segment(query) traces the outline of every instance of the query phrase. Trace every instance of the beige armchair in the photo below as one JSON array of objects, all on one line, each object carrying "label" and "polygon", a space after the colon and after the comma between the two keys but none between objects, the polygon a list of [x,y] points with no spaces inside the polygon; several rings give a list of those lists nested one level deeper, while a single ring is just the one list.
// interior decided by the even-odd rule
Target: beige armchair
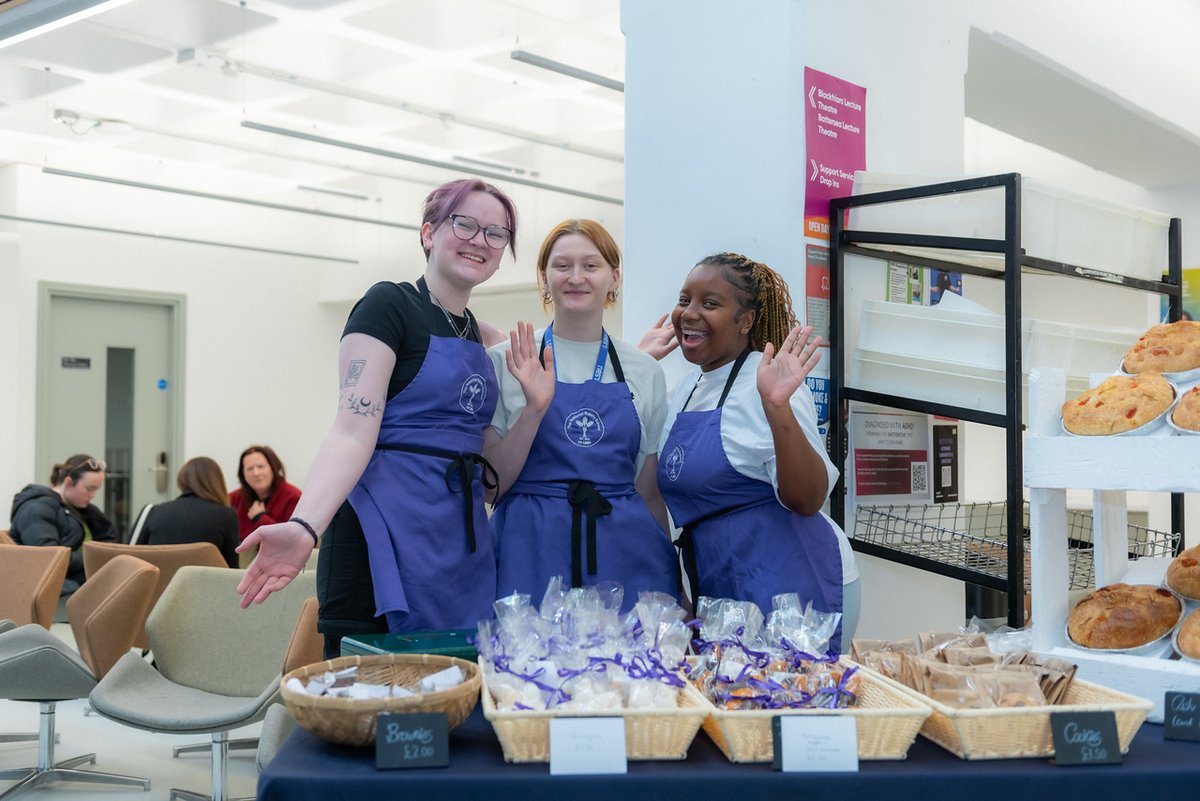
[{"label": "beige armchair", "polygon": [[[134,545],[106,542],[88,541],[83,544],[84,573],[89,577],[107,562],[121,554],[131,555],[155,565],[159,570],[159,580],[153,591],[150,606],[151,610],[178,570],[185,565],[194,565],[226,568],[226,563],[218,548],[210,542],[163,545]],[[138,634],[135,645],[143,650],[149,648],[143,620],[143,627]]]},{"label": "beige armchair", "polygon": [[241,610],[236,587],[245,572],[226,568],[186,566],[179,570],[150,614],[146,627],[158,671],[134,654],[126,654],[92,692],[89,701],[96,712],[117,722],[149,731],[174,734],[211,734],[212,770],[211,795],[172,788],[170,799],[226,801],[227,797],[228,731],[261,720],[279,693],[280,670],[304,602],[315,593],[315,575],[305,571],[262,604]]},{"label": "beige armchair", "polygon": [[82,782],[150,787],[149,779],[77,769],[84,763],[95,764],[95,753],[55,762],[55,708],[58,701],[87,697],[120,655],[129,652],[140,620],[145,614],[158,569],[133,557],[124,556],[108,564],[72,595],[66,606],[80,650],[78,654],[45,629],[33,623],[0,633],[0,697],[36,702],[40,705],[39,748],[37,766],[0,772],[0,779],[18,781],[0,796],[6,800],[37,786],[56,781]]},{"label": "beige armchair", "polygon": [[11,620],[19,626],[33,623],[49,630],[68,566],[70,553],[69,548],[57,546],[0,545],[0,618]]}]

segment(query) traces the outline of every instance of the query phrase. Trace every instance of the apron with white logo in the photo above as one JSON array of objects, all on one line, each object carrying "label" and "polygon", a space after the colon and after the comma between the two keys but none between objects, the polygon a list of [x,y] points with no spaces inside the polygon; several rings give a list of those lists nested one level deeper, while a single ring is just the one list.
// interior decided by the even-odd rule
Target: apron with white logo
[{"label": "apron with white logo", "polygon": [[[579,384],[556,382],[554,398],[540,426],[521,475],[494,509],[499,564],[498,593],[503,596],[515,592],[527,593],[539,604],[551,577],[562,576],[573,586],[590,586],[606,580],[619,582],[624,588],[622,611],[632,608],[640,591],[661,591],[677,596],[676,554],[669,539],[635,489],[635,470],[641,435],[639,419],[614,348],[611,352],[616,383],[601,383],[609,341],[605,333],[592,380]],[[552,334],[548,331],[542,346],[552,342]]]}]

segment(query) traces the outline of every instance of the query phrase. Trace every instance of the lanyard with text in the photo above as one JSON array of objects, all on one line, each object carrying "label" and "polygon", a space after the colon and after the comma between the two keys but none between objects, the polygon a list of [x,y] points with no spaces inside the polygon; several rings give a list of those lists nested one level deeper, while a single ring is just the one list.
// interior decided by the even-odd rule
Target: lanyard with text
[{"label": "lanyard with text", "polygon": [[[608,333],[602,329],[602,336],[594,370],[592,380],[600,382],[602,378],[610,346],[610,341]],[[552,322],[544,331],[542,339],[542,348],[549,347],[553,348]],[[557,360],[555,356],[555,367],[557,371]]]}]

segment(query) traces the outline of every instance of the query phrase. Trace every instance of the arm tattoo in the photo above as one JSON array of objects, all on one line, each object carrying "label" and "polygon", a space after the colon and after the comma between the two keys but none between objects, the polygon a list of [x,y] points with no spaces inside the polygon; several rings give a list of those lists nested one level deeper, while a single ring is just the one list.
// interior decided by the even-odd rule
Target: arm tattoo
[{"label": "arm tattoo", "polygon": [[382,404],[357,396],[352,392],[342,394],[343,409],[344,408],[356,416],[373,417],[377,416],[383,407]]},{"label": "arm tattoo", "polygon": [[351,387],[357,385],[365,366],[365,360],[352,360],[349,364],[345,378],[342,385],[344,387]]}]

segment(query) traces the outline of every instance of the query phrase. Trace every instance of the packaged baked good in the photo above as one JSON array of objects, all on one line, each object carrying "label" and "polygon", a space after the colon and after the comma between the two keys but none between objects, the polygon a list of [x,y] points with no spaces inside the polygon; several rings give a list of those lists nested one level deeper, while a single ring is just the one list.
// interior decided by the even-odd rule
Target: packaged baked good
[{"label": "packaged baked good", "polygon": [[1190,659],[1200,660],[1200,610],[1193,610],[1184,620],[1176,633],[1175,642],[1175,648],[1182,655]]},{"label": "packaged baked good", "polygon": [[1200,322],[1188,321],[1154,325],[1132,346],[1123,359],[1122,366],[1126,373],[1157,372],[1180,372],[1200,368]]},{"label": "packaged baked good", "polygon": [[1190,599],[1200,600],[1200,544],[1184,550],[1172,560],[1166,572],[1166,582],[1168,587],[1181,595]]},{"label": "packaged baked good", "polygon": [[1174,387],[1158,373],[1148,372],[1130,376],[1111,376],[1097,386],[1064,403],[1062,407],[1063,426],[1069,433],[1080,435],[1112,435],[1134,430],[1156,420],[1170,407],[1174,400]]},{"label": "packaged baked good", "polygon": [[1076,644],[1088,648],[1112,650],[1134,648],[1153,642],[1171,631],[1178,621],[1182,610],[1181,602],[1169,590],[1149,585],[1133,585],[1119,583],[1104,587],[1090,593],[1078,602],[1067,618],[1068,637]]},{"label": "packaged baked good", "polygon": [[1194,431],[1200,433],[1200,385],[1189,390],[1180,397],[1179,401],[1171,413],[1171,422],[1178,428],[1186,432]]}]

